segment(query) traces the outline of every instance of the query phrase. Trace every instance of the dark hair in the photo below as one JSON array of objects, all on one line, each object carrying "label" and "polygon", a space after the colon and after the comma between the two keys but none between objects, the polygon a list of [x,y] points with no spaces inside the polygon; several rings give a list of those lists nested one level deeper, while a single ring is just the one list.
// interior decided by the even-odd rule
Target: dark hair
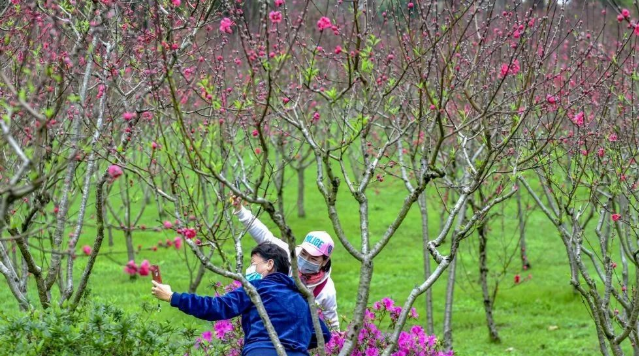
[{"label": "dark hair", "polygon": [[330,257],[324,256],[323,255],[324,259],[328,259],[328,261],[321,269],[322,271],[327,272],[331,269],[331,261]]},{"label": "dark hair", "polygon": [[264,242],[256,246],[251,252],[251,256],[257,255],[261,256],[265,260],[273,260],[274,262],[275,271],[281,273],[288,275],[290,268],[290,263],[288,257],[288,253],[282,248],[272,243],[268,242]]}]

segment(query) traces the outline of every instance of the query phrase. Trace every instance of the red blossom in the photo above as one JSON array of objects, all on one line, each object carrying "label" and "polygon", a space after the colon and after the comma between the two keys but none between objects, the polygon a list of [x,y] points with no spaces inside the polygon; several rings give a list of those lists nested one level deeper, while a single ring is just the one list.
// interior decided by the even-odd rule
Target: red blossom
[{"label": "red blossom", "polygon": [[282,16],[281,12],[277,11],[271,11],[269,15],[269,17],[272,23],[276,24],[281,22],[282,20]]},{"label": "red blossom", "polygon": [[322,17],[318,20],[317,25],[317,27],[320,32],[327,28],[331,28],[332,26],[330,19],[327,17]]},{"label": "red blossom", "polygon": [[122,175],[123,173],[122,168],[117,165],[110,165],[107,171],[109,176],[113,179],[116,179]]},{"label": "red blossom", "polygon": [[221,32],[231,34],[233,33],[231,27],[233,24],[234,26],[234,22],[228,18],[227,19],[226,17],[221,20],[219,29],[220,31]]}]

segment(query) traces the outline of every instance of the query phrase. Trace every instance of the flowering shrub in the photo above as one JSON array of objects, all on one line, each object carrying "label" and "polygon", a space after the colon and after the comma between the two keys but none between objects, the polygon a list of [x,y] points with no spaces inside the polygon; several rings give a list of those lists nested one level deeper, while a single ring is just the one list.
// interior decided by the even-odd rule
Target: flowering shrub
[{"label": "flowering shrub", "polygon": [[[389,324],[387,330],[393,329],[402,311],[401,307],[395,305],[394,301],[387,297],[374,303],[372,309],[368,308],[365,313],[365,317],[363,326],[358,336],[358,347],[352,352],[351,356],[375,356],[380,355],[390,342],[390,333],[380,329],[388,315]],[[427,335],[420,325],[411,326],[409,331],[402,331],[399,336],[396,350],[390,355],[397,356],[407,356],[411,355],[428,356],[450,356],[454,355],[453,351],[447,352],[439,351],[437,338],[433,335]],[[327,355],[338,355],[345,341],[345,333],[333,332],[331,340],[326,345]],[[418,315],[413,307],[409,314],[409,319],[417,319]]]},{"label": "flowering shrub", "polygon": [[[389,343],[390,332],[395,326],[403,307],[396,306],[393,300],[387,297],[374,303],[372,307],[366,310],[364,324],[358,336],[358,345],[351,355],[356,356],[380,356]],[[213,330],[208,330],[202,333],[196,340],[195,348],[206,355],[218,355],[237,356],[241,355],[244,335],[239,317],[231,320],[218,321],[213,323]],[[401,331],[397,344],[397,349],[390,355],[397,356],[450,356],[454,355],[453,351],[447,352],[440,351],[437,338],[433,335],[427,335],[422,327],[414,324],[408,331]],[[331,340],[326,344],[326,355],[338,355],[344,344],[346,333],[338,331],[333,331]],[[239,282],[234,282],[224,287],[219,283],[215,285],[216,295],[220,295],[240,287]],[[409,315],[409,319],[418,319],[418,314],[413,307]],[[382,330],[381,326],[388,322],[386,329]],[[318,352],[311,352],[312,355],[318,355]]]}]

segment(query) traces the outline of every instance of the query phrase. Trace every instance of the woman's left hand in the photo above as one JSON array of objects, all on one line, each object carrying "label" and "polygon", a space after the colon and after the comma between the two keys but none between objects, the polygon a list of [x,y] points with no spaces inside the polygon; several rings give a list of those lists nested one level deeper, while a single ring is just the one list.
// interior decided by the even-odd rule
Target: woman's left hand
[{"label": "woman's left hand", "polygon": [[155,281],[152,281],[153,286],[151,291],[152,295],[156,297],[157,299],[169,302],[173,293],[171,289],[170,285],[165,284],[161,284]]}]

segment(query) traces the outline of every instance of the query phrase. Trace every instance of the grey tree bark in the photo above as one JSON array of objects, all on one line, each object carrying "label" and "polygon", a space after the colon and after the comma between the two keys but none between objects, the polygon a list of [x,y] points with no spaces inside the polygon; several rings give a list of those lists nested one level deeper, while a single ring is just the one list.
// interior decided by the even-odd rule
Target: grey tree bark
[{"label": "grey tree bark", "polygon": [[493,316],[493,301],[490,294],[488,286],[488,271],[489,271],[487,263],[487,237],[486,220],[484,219],[479,225],[477,229],[479,240],[479,260],[480,282],[482,291],[483,301],[486,319],[490,340],[497,343],[501,342],[496,325],[495,324]]},{"label": "grey tree bark", "polygon": [[[454,256],[448,268],[448,277],[446,291],[444,316],[443,329],[443,346],[446,351],[452,350],[453,346],[453,328],[452,323],[453,307],[455,283],[456,267],[456,263],[457,256]],[[452,241],[456,240],[460,229],[465,222],[466,208],[467,206],[464,200],[457,222],[456,227],[452,235]]]},{"label": "grey tree bark", "polygon": [[[430,240],[428,217],[428,210],[426,197],[426,193],[424,192],[418,197],[418,203],[420,210],[422,229],[423,258],[424,280],[428,280],[431,274],[431,256],[427,246]],[[426,330],[429,335],[433,335],[435,333],[434,329],[433,314],[432,291],[430,288],[425,291],[426,315]]]}]

